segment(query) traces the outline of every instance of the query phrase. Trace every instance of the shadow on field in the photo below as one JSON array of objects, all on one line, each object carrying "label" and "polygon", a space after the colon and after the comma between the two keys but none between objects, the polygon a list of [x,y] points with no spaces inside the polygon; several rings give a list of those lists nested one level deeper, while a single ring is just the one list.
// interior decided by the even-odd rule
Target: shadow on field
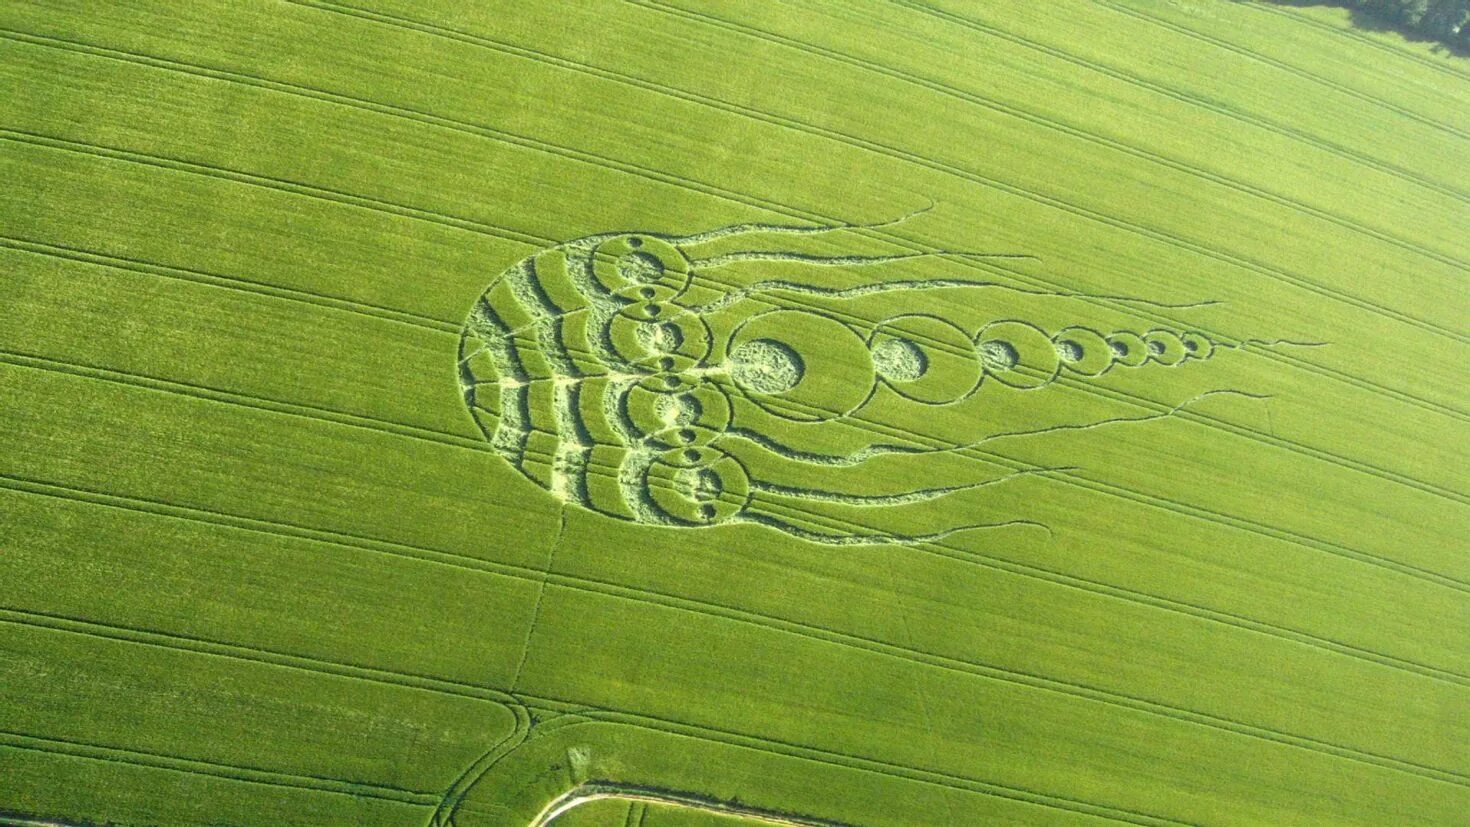
[{"label": "shadow on field", "polygon": [[1348,9],[1353,27],[1376,32],[1395,32],[1410,42],[1433,43],[1435,53],[1465,58],[1470,56],[1470,22],[1457,33],[1428,31],[1405,20],[1396,18],[1393,10],[1394,0],[1382,0],[1378,2],[1359,0],[1234,0],[1235,2],[1258,3],[1291,7],[1314,7],[1323,6]]}]

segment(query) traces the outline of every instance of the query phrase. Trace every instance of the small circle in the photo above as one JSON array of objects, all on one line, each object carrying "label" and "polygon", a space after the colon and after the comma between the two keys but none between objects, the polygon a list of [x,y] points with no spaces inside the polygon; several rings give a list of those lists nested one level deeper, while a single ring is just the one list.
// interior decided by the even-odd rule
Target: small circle
[{"label": "small circle", "polygon": [[1148,333],[1143,337],[1147,344],[1149,353],[1149,359],[1161,365],[1170,366],[1178,365],[1189,357],[1189,351],[1181,337],[1173,332],[1164,330],[1155,330]]},{"label": "small circle", "polygon": [[[692,503],[712,504],[719,500],[722,490],[722,485],[719,474],[706,467],[684,467],[672,472],[672,482],[676,491],[686,500]],[[694,513],[699,514],[700,509],[696,509]]]},{"label": "small circle", "polygon": [[662,357],[658,363],[659,369],[663,371],[671,371],[675,366],[675,360],[670,357]]},{"label": "small circle", "polygon": [[1020,355],[1016,347],[1008,341],[998,340],[984,342],[980,348],[983,363],[988,372],[999,372],[1013,369],[1020,363]]},{"label": "small circle", "polygon": [[632,236],[628,238],[628,246],[636,248],[642,246],[643,242],[641,238],[636,236]]},{"label": "small circle", "polygon": [[683,461],[690,463],[698,463],[702,454],[696,449],[687,449],[681,454]]},{"label": "small circle", "polygon": [[[672,303],[640,303],[624,306],[606,322],[603,335],[617,355],[638,368],[652,372],[659,370],[660,360],[666,357],[675,359],[675,369],[682,370],[695,367],[708,355],[712,344],[710,331],[700,316]],[[598,336],[598,331],[588,329],[587,336]]]},{"label": "small circle", "polygon": [[929,367],[927,358],[921,348],[910,340],[895,337],[882,340],[872,351],[872,357],[875,368],[879,374],[890,381],[901,382],[911,382],[923,377]]},{"label": "small circle", "polygon": [[694,412],[688,404],[693,400],[688,394],[674,395],[660,394],[654,403],[654,413],[659,422],[667,426],[673,426],[687,423],[692,420]]},{"label": "small circle", "polygon": [[670,372],[668,373],[654,373],[640,374],[636,382],[637,386],[655,394],[666,395],[689,389],[693,382],[688,376],[681,372]]},{"label": "small circle", "polygon": [[1095,376],[1103,374],[1112,367],[1115,356],[1114,349],[1102,335],[1089,328],[1074,326],[1060,331],[1053,339],[1062,367],[1071,372],[1086,376]]},{"label": "small circle", "polygon": [[1150,355],[1149,347],[1141,336],[1124,330],[1105,337],[1117,363],[1126,367],[1137,367],[1149,359]]},{"label": "small circle", "polygon": [[1210,358],[1214,351],[1214,343],[1201,333],[1190,331],[1179,336],[1184,345],[1187,353],[1187,358],[1201,360]]},{"label": "small circle", "polygon": [[699,515],[703,520],[708,521],[714,519],[717,513],[716,508],[710,504],[704,504],[699,507]]},{"label": "small circle", "polygon": [[650,287],[643,287],[639,292],[640,296],[645,299],[652,299],[657,295],[657,291]]},{"label": "small circle", "polygon": [[668,324],[660,324],[658,332],[659,345],[664,350],[670,352],[678,350],[685,340],[684,334],[677,326]]},{"label": "small circle", "polygon": [[[656,374],[631,387],[618,404],[625,421],[637,435],[649,438],[665,449],[704,447],[724,433],[732,418],[732,412],[726,390],[711,382],[691,382],[685,374]],[[670,376],[683,377],[685,385],[674,389],[667,388],[662,381]]]},{"label": "small circle", "polygon": [[696,421],[704,411],[704,407],[694,394],[685,393],[677,395],[663,395],[659,397],[660,406],[658,412],[661,421],[670,426],[679,425],[686,425]]},{"label": "small circle", "polygon": [[730,354],[731,378],[742,387],[753,392],[768,394],[782,393],[796,386],[804,378],[805,366],[799,354],[787,344],[771,339],[755,339],[741,345]]},{"label": "small circle", "polygon": [[1062,364],[1058,349],[1051,336],[1032,324],[1019,321],[998,321],[986,326],[975,336],[975,345],[987,373],[1003,384],[1022,390],[1042,387],[1055,379]]}]

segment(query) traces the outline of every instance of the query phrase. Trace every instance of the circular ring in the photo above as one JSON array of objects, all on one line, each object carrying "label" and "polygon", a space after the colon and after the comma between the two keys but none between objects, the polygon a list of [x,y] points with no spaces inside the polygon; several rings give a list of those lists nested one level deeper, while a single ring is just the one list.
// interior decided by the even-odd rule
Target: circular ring
[{"label": "circular ring", "polygon": [[843,416],[863,405],[871,395],[877,379],[866,342],[852,329],[834,319],[813,312],[779,309],[750,318],[734,331],[726,347],[726,360],[731,380],[749,398],[771,414],[796,421],[824,421]]},{"label": "circular ring", "polygon": [[[671,393],[654,390],[638,385],[631,387],[621,401],[627,418],[641,434],[654,438],[669,447],[707,443],[713,436],[723,432],[730,422],[732,414],[729,400],[721,389],[711,383],[705,383],[683,392]],[[693,437],[685,439],[684,429],[691,431]]]},{"label": "circular ring", "polygon": [[703,385],[703,380],[695,375],[684,371],[673,370],[654,373],[644,376],[637,381],[636,385],[647,390],[665,394],[677,394],[691,391]]},{"label": "circular ring", "polygon": [[[750,498],[750,478],[738,461],[716,448],[676,449],[659,454],[648,468],[645,481],[651,500],[657,509],[671,519],[684,524],[700,526],[715,525],[728,520],[744,510]],[[699,461],[689,462],[686,456],[692,452],[701,457]]]},{"label": "circular ring", "polygon": [[647,370],[668,372],[686,370],[702,362],[709,354],[712,344],[712,337],[708,326],[700,316],[676,304],[660,302],[646,302],[627,306],[609,319],[607,331],[614,351],[633,365]]},{"label": "circular ring", "polygon": [[1180,364],[1189,354],[1180,336],[1170,331],[1162,330],[1155,330],[1147,333],[1143,338],[1147,346],[1149,357],[1152,361],[1165,366],[1174,366]]},{"label": "circular ring", "polygon": [[878,377],[905,398],[926,404],[946,404],[962,400],[976,390],[984,374],[979,354],[968,335],[954,324],[933,316],[915,314],[895,317],[884,321],[876,328],[868,342],[870,352]]},{"label": "circular ring", "polygon": [[724,451],[716,447],[704,446],[687,446],[667,450],[660,453],[656,461],[668,466],[678,468],[695,468],[704,467],[727,455]]},{"label": "circular ring", "polygon": [[609,293],[633,302],[667,302],[682,294],[690,283],[690,265],[683,253],[668,241],[654,236],[634,233],[615,237],[602,242],[592,251],[592,268],[595,278]]},{"label": "circular ring", "polygon": [[1200,332],[1189,331],[1182,334],[1180,338],[1187,352],[1187,358],[1202,360],[1210,358],[1213,354],[1215,346],[1213,341]]},{"label": "circular ring", "polygon": [[696,425],[679,425],[660,430],[646,437],[650,443],[656,446],[669,449],[682,448],[697,448],[709,446],[715,440],[724,435],[724,431]]},{"label": "circular ring", "polygon": [[1034,389],[1050,383],[1060,369],[1060,358],[1051,338],[1040,329],[1028,323],[1016,321],[999,321],[986,326],[976,335],[975,343],[988,374],[1004,384],[1020,389]]},{"label": "circular ring", "polygon": [[1143,338],[1131,332],[1121,331],[1106,337],[1112,351],[1115,362],[1126,367],[1138,367],[1148,360],[1149,354],[1147,345]]},{"label": "circular ring", "polygon": [[1088,328],[1074,326],[1064,329],[1052,338],[1063,366],[1068,370],[1087,376],[1095,376],[1106,372],[1114,364],[1114,353],[1108,341],[1099,333]]}]

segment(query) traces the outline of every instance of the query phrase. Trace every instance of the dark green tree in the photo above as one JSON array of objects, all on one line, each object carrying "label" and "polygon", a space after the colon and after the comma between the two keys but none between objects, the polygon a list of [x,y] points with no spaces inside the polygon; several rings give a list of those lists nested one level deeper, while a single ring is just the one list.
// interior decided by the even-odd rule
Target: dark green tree
[{"label": "dark green tree", "polygon": [[1417,26],[1425,35],[1444,42],[1450,42],[1465,34],[1465,24],[1470,21],[1470,0],[1432,0]]},{"label": "dark green tree", "polygon": [[[1345,7],[1413,36],[1437,41],[1460,51],[1470,52],[1470,0],[1322,0],[1321,4]],[[1298,5],[1315,3],[1303,3],[1298,0],[1273,0]]]}]

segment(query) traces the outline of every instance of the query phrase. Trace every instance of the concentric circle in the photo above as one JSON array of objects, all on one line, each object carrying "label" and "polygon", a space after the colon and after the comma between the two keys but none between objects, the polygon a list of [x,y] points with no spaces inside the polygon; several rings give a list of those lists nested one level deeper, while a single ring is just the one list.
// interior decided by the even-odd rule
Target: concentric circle
[{"label": "concentric circle", "polygon": [[687,370],[705,359],[711,351],[712,338],[708,326],[700,316],[676,304],[664,301],[629,305],[609,319],[607,333],[614,351],[631,364],[646,370],[663,372]]},{"label": "concentric circle", "polygon": [[722,433],[730,423],[732,412],[728,398],[720,388],[710,383],[704,383],[687,390],[671,393],[636,385],[629,389],[624,398],[624,412],[633,426],[641,433],[668,447],[706,444]]},{"label": "concentric circle", "polygon": [[632,302],[666,302],[678,297],[687,289],[690,279],[690,265],[683,253],[668,241],[650,235],[628,234],[605,240],[594,249],[592,255],[592,268],[595,278],[609,293]]}]

